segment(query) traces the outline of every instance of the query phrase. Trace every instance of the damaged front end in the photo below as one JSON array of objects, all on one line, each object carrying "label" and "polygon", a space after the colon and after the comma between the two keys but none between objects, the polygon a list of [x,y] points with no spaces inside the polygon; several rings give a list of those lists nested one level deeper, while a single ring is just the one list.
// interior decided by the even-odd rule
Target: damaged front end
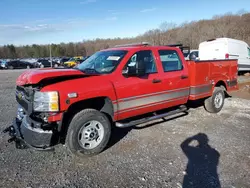
[{"label": "damaged front end", "polygon": [[[60,120],[58,121],[49,122],[50,114],[54,115],[58,115],[58,113],[52,113],[43,111],[43,108],[46,108],[48,104],[46,101],[47,99],[38,96],[38,101],[35,97],[39,92],[36,88],[21,86],[16,86],[16,99],[18,103],[18,107],[16,117],[15,117],[12,125],[4,130],[5,133],[9,133],[11,138],[7,142],[11,142],[15,141],[16,145],[16,148],[20,149],[31,148],[38,150],[51,150],[56,143],[58,143],[59,139],[58,129],[60,125]],[[39,99],[41,102],[39,103]]]}]

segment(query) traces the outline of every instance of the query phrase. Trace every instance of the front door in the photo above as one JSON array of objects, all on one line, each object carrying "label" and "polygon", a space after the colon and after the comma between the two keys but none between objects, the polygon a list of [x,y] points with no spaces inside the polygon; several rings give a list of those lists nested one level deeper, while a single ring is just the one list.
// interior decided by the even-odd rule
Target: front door
[{"label": "front door", "polygon": [[158,69],[159,68],[156,63],[155,56],[151,50],[139,50],[130,57],[123,70],[126,70],[129,65],[134,62],[143,61],[146,66],[146,76],[140,77],[136,76],[132,77],[127,77],[121,74],[114,83],[114,87],[116,88],[117,100],[115,102],[117,106],[115,113],[117,120],[120,120],[154,111],[159,109],[159,102],[162,100],[159,97],[159,93],[162,92],[162,83],[159,76],[160,75]]}]

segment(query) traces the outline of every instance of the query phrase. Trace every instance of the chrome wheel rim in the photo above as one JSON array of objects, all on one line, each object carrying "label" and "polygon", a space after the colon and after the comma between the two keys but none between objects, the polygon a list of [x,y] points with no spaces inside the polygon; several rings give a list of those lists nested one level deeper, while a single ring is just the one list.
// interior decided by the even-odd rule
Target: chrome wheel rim
[{"label": "chrome wheel rim", "polygon": [[94,120],[90,121],[89,121],[82,126],[78,134],[78,142],[82,148],[87,149],[93,149],[97,147],[102,141],[104,137],[104,128],[102,124],[98,121]]},{"label": "chrome wheel rim", "polygon": [[220,108],[222,106],[223,102],[223,97],[221,93],[217,93],[215,96],[214,103],[216,108]]}]

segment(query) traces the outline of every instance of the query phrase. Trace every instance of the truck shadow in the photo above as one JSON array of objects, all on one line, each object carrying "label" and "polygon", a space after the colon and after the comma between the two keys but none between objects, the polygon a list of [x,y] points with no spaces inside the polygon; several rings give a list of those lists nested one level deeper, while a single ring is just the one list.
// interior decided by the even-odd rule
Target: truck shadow
[{"label": "truck shadow", "polygon": [[[135,130],[145,129],[150,127],[155,126],[162,123],[169,121],[186,116],[187,114],[188,116],[188,112],[184,112],[181,114],[173,116],[175,117],[167,118],[162,118],[157,121],[158,122],[153,122],[143,123],[146,125],[142,126],[134,126],[126,128],[119,128],[115,127],[115,125],[112,126],[112,131],[110,140],[105,150],[109,149],[110,148],[116,144],[124,138],[130,131],[134,129]],[[143,115],[145,116],[140,116],[140,118],[149,116],[147,115]],[[129,119],[128,121],[131,120],[133,119]],[[132,118],[134,119],[136,118]]]},{"label": "truck shadow", "polygon": [[[134,126],[126,128],[119,128],[115,127],[115,125],[112,126],[112,132],[110,140],[107,147],[105,148],[107,149],[111,147],[117,143],[125,137],[130,131],[134,129],[137,130],[149,128],[165,122],[180,118],[188,115],[190,113],[187,111],[179,114],[177,114],[173,116],[162,118],[161,119],[146,123],[145,122],[143,126]],[[189,101],[187,104],[188,111],[190,109],[194,109],[199,108],[204,106],[204,99],[200,99],[200,100],[193,101]],[[145,118],[149,116],[152,116],[152,113],[148,113],[150,114],[147,114],[131,118],[130,118],[125,121],[131,121],[136,120],[141,118]],[[175,109],[178,107],[173,107],[171,108],[166,109],[156,112],[159,113],[164,113]]]},{"label": "truck shadow", "polygon": [[[221,186],[219,179],[219,177],[217,171],[217,167],[219,163],[219,159],[220,155],[219,152],[208,144],[209,140],[206,134],[202,133],[198,134],[188,138],[182,142],[180,146],[183,152],[186,156],[188,158],[188,162],[186,168],[185,175],[183,179],[183,188],[199,187],[220,188]],[[196,142],[196,145],[192,144],[192,147],[190,144],[194,142]]]},{"label": "truck shadow", "polygon": [[167,118],[162,118],[162,120],[160,121],[154,122],[147,124],[144,126],[134,126],[133,129],[137,130],[144,129],[160,124],[165,122],[177,119],[188,115],[188,112],[183,112],[183,114],[178,115],[174,117],[169,118],[165,117]]},{"label": "truck shadow", "polygon": [[112,126],[111,135],[111,137],[107,146],[105,150],[109,149],[110,148],[116,144],[126,136],[132,129],[132,127],[124,128],[119,128],[114,126],[116,125]]}]

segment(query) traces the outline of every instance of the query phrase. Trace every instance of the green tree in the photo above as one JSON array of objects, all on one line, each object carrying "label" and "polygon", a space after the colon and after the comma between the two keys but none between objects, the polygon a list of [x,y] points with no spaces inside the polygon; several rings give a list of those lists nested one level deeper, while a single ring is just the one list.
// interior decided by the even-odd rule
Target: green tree
[{"label": "green tree", "polygon": [[8,51],[8,55],[9,53],[10,58],[12,58],[12,59],[17,57],[15,46],[12,44],[11,45],[7,45]]}]

